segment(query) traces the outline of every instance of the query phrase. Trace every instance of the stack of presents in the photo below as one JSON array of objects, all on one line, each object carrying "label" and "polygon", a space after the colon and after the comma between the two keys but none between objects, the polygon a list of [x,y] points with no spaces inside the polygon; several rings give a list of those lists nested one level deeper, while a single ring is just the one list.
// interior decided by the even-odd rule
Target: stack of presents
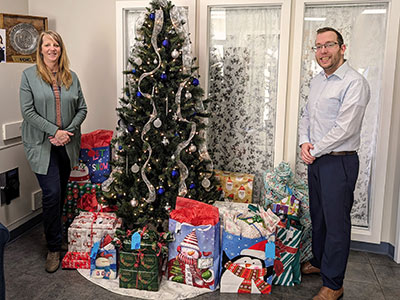
[{"label": "stack of presents", "polygon": [[62,267],[70,269],[90,269],[90,276],[107,280],[118,280],[120,288],[159,291],[162,278],[175,282],[196,287],[214,290],[219,287],[221,293],[248,293],[269,294],[275,285],[291,286],[301,282],[300,263],[311,258],[310,240],[311,228],[308,205],[307,186],[295,178],[287,163],[282,163],[272,171],[263,174],[264,187],[262,193],[262,205],[252,203],[254,175],[220,171],[214,171],[220,182],[220,187],[224,199],[211,205],[191,199],[177,197],[176,208],[170,212],[168,233],[159,233],[145,227],[137,231],[122,230],[121,222],[113,212],[102,203],[100,183],[107,178],[98,174],[87,173],[91,163],[98,164],[91,169],[98,171],[106,169],[98,167],[101,162],[98,156],[99,152],[93,147],[86,152],[88,160],[82,160],[82,166],[74,171],[71,177],[64,209],[64,219],[68,233],[68,251],[62,262]]}]

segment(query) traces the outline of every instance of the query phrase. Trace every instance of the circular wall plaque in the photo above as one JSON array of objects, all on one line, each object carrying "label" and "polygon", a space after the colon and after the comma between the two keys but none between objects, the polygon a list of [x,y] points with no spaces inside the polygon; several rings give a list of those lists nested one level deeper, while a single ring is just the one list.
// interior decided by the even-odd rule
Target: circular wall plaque
[{"label": "circular wall plaque", "polygon": [[33,54],[36,50],[39,34],[35,27],[33,25],[26,23],[19,23],[11,28],[10,33],[10,40],[12,48],[21,54]]}]

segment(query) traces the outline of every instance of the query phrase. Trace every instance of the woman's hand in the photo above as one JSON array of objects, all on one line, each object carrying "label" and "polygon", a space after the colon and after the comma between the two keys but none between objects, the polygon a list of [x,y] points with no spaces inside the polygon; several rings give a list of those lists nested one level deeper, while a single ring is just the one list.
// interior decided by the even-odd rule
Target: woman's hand
[{"label": "woman's hand", "polygon": [[73,133],[63,130],[57,130],[57,131],[54,137],[52,136],[49,137],[49,139],[50,143],[56,146],[63,146],[69,143],[71,139],[69,138],[74,135]]}]

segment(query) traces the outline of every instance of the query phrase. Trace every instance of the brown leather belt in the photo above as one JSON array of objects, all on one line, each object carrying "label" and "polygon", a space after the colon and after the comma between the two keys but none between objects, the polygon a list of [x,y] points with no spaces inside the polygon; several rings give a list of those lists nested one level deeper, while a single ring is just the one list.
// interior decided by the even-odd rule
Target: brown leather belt
[{"label": "brown leather belt", "polygon": [[333,151],[328,154],[330,155],[337,156],[352,155],[357,154],[357,151],[343,151],[335,152],[337,151]]}]

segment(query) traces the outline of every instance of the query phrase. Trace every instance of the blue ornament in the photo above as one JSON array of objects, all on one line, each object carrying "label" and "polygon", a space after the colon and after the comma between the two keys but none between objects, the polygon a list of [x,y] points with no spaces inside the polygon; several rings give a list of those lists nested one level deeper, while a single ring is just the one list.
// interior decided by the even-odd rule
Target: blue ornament
[{"label": "blue ornament", "polygon": [[130,97],[130,95],[129,91],[126,91],[126,96],[129,97]]},{"label": "blue ornament", "polygon": [[191,189],[193,189],[197,186],[193,183],[191,183],[189,187]]},{"label": "blue ornament", "polygon": [[122,150],[123,147],[121,146],[117,147],[120,149],[118,150]]},{"label": "blue ornament", "polygon": [[154,20],[155,18],[155,14],[153,13],[152,12],[149,16],[150,20]]},{"label": "blue ornament", "polygon": [[127,128],[129,132],[133,132],[134,130],[134,128],[130,123],[127,127]]},{"label": "blue ornament", "polygon": [[180,174],[179,173],[177,170],[172,170],[171,174],[173,178],[174,177],[176,177]]},{"label": "blue ornament", "polygon": [[192,82],[192,83],[194,86],[198,86],[199,84],[199,80],[196,78],[194,78]]},{"label": "blue ornament", "polygon": [[157,191],[158,194],[160,195],[164,194],[165,191],[163,187],[160,187]]},{"label": "blue ornament", "polygon": [[141,97],[142,96],[141,92],[138,91],[136,94],[137,97]]},{"label": "blue ornament", "polygon": [[133,68],[131,72],[134,74],[136,73],[136,69]]},{"label": "blue ornament", "polygon": [[162,45],[165,47],[169,47],[169,42],[166,38],[164,41],[163,39]]},{"label": "blue ornament", "polygon": [[167,75],[164,73],[163,72],[160,76],[160,77],[162,80],[166,80],[167,79]]},{"label": "blue ornament", "polygon": [[176,132],[174,135],[177,137],[180,135]]}]

